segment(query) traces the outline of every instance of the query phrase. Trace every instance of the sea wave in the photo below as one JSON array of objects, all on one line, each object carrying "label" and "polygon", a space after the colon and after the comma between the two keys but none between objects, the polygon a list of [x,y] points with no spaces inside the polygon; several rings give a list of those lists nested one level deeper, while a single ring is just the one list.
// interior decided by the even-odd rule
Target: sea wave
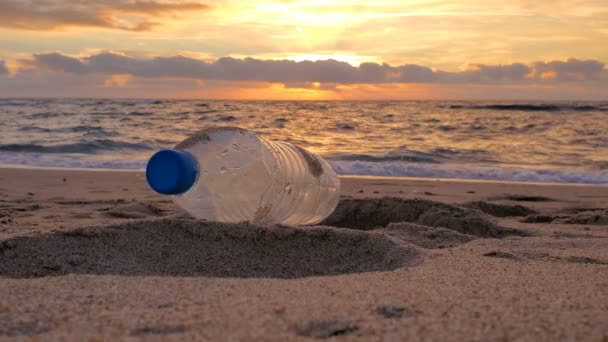
[{"label": "sea wave", "polygon": [[[271,140],[290,142],[322,154],[342,174],[425,177],[603,183],[608,171],[608,137],[608,102],[490,101],[318,101],[197,101],[84,99],[0,99],[0,164],[18,164],[34,166],[101,168],[144,168],[146,157],[158,149],[171,147],[197,130],[212,125],[237,126],[254,131]],[[507,165],[523,169],[506,169]]]},{"label": "sea wave", "polygon": [[120,133],[109,131],[103,127],[99,126],[83,125],[79,125],[68,127],[52,128],[54,129],[34,125],[30,125],[19,128],[18,130],[23,132],[42,133],[81,133],[84,135],[97,135],[112,136],[116,136]]},{"label": "sea wave", "polygon": [[0,145],[0,151],[7,152],[34,153],[48,153],[52,154],[59,153],[74,153],[78,154],[85,153],[97,153],[105,151],[117,151],[121,150],[136,151],[143,151],[152,149],[153,147],[143,143],[131,143],[105,139],[96,139],[98,140],[84,141],[72,144],[65,144],[45,145],[26,143],[28,144],[8,144]]},{"label": "sea wave", "polygon": [[7,153],[5,154],[0,154],[0,165],[11,166],[43,167],[64,168],[97,169],[130,170],[143,170],[146,164],[146,160],[107,160],[80,158],[72,155],[54,155],[38,153],[29,153],[25,154],[15,153]]},{"label": "sea wave", "polygon": [[49,133],[53,131],[52,129],[37,126],[31,125],[33,126],[27,126],[19,128],[18,131],[26,132],[43,133]]},{"label": "sea wave", "polygon": [[454,109],[472,109],[508,111],[561,111],[566,110],[583,112],[588,111],[608,111],[608,107],[604,106],[582,105],[552,104],[489,104],[487,105],[451,105],[447,108]]},{"label": "sea wave", "polygon": [[361,154],[334,154],[326,157],[328,159],[334,161],[353,161],[374,162],[374,163],[395,161],[417,163],[440,163],[441,156],[417,151],[402,151],[402,153],[396,154],[398,153],[380,156]]},{"label": "sea wave", "polygon": [[[428,178],[489,180],[504,181],[567,183],[596,184],[608,184],[608,170],[592,172],[588,171],[509,168],[446,164],[414,163],[395,161],[386,161],[380,162],[364,161],[329,160],[330,165],[338,175]],[[11,165],[22,165],[40,167],[49,167],[103,169],[144,170],[147,161],[143,159],[115,160],[104,160],[62,155],[53,155],[41,153],[18,154],[12,153],[0,154],[0,164]]]},{"label": "sea wave", "polygon": [[448,148],[438,147],[425,152],[413,150],[403,148],[390,151],[383,155],[360,154],[342,153],[325,155],[328,160],[337,161],[353,161],[376,162],[398,162],[421,163],[432,163],[437,164],[451,162],[461,162],[465,161],[474,162],[496,162],[488,151],[472,149],[468,150],[460,150]]},{"label": "sea wave", "polygon": [[575,183],[600,184],[608,184],[608,171],[590,172],[591,171],[534,169],[490,167],[463,165],[454,165],[418,164],[395,162],[344,161],[329,161],[332,167],[339,175],[364,175],[398,177],[413,177],[459,179],[469,179],[530,182]]}]

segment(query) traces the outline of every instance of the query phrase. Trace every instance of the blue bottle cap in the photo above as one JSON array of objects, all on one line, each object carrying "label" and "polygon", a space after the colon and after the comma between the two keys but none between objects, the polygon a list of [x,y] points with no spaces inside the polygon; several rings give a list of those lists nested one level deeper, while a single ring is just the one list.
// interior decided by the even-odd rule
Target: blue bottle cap
[{"label": "blue bottle cap", "polygon": [[154,154],[147,163],[146,172],[146,178],[148,183],[153,190],[159,193],[167,195],[175,195],[183,193],[189,190],[196,181],[198,173],[198,164],[194,157],[185,152],[167,149],[168,150],[161,150]]}]

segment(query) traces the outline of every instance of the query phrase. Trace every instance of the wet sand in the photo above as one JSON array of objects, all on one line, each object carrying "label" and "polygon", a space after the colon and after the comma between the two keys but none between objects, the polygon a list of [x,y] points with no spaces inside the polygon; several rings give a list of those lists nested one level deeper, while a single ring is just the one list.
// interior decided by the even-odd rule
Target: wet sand
[{"label": "wet sand", "polygon": [[608,186],[595,186],[381,178],[342,178],[343,199],[333,215],[316,227],[289,227],[276,225],[222,224],[193,220],[179,210],[171,201],[147,189],[142,172],[10,169],[0,169],[0,339],[106,339],[291,340],[324,339],[372,341],[377,340],[576,340],[605,341],[608,335]]}]

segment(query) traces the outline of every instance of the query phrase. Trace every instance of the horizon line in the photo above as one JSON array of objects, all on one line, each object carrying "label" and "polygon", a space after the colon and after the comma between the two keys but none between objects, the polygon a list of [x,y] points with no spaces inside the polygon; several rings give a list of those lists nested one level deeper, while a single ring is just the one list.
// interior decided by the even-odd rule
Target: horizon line
[{"label": "horizon line", "polygon": [[304,102],[378,102],[382,101],[403,102],[438,102],[443,101],[448,102],[489,101],[497,102],[520,101],[518,102],[529,101],[534,102],[538,101],[555,102],[586,101],[584,102],[608,102],[608,98],[602,100],[581,98],[577,99],[569,98],[557,100],[545,99],[540,98],[534,99],[515,98],[507,99],[467,99],[463,98],[457,99],[422,99],[381,99],[328,99],[324,100],[312,99],[251,99],[217,98],[186,98],[164,97],[71,97],[51,96],[29,97],[5,97],[0,95],[0,100],[92,100],[153,100],[176,101],[239,101],[262,102],[291,102],[295,101]]}]

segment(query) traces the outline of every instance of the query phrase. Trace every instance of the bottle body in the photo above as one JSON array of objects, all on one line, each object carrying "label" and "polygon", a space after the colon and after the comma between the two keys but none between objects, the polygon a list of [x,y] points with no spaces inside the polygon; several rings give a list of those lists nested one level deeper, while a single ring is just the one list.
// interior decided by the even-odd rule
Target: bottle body
[{"label": "bottle body", "polygon": [[225,222],[237,222],[248,221],[257,223],[312,224],[318,223],[331,214],[337,205],[340,194],[340,184],[339,179],[327,162],[305,150],[289,143],[270,141],[244,129],[229,127],[218,127],[200,131],[177,145],[175,149],[190,154],[197,161],[198,173],[197,178],[192,187],[185,192],[172,196],[175,203],[197,218]]}]

